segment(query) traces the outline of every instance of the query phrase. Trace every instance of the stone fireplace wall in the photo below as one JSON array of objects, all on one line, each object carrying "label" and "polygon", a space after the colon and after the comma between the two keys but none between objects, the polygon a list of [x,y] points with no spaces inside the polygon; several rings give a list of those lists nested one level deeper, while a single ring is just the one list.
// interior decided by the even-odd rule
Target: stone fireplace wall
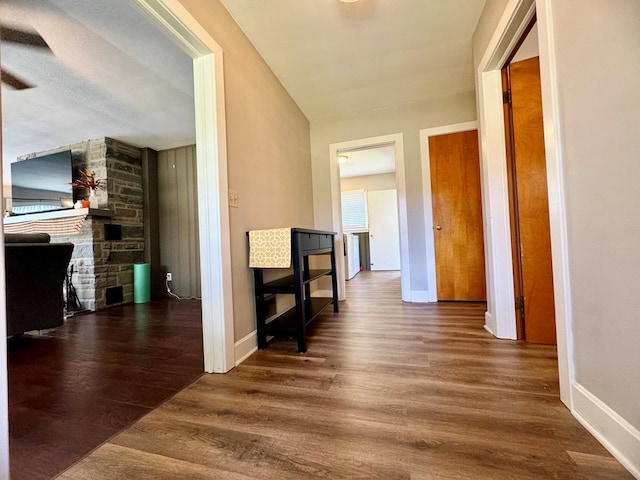
[{"label": "stone fireplace wall", "polygon": [[[98,191],[98,210],[91,204],[91,214],[86,218],[79,233],[68,236],[52,236],[52,242],[70,242],[74,244],[74,250],[70,263],[74,270],[72,281],[83,309],[96,310],[118,303],[128,303],[133,301],[133,264],[144,261],[143,190],[142,173],[142,150],[107,137],[85,141],[28,156],[32,157],[44,155],[63,150],[71,150],[75,175],[78,168],[96,172],[96,178],[106,180],[106,189]],[[77,189],[73,197],[86,198],[89,193]],[[107,228],[112,239],[108,239],[104,234]]]}]

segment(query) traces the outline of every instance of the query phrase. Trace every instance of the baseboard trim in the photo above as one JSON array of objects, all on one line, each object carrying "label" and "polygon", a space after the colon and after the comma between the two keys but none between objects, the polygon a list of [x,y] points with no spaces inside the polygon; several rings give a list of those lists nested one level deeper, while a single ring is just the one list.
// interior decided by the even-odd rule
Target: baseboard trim
[{"label": "baseboard trim", "polygon": [[485,312],[485,320],[484,329],[493,336],[497,338],[497,336],[490,326],[494,323],[492,314],[489,311]]},{"label": "baseboard trim", "polygon": [[419,291],[413,290],[410,292],[411,302],[416,303],[428,303],[430,302],[429,293],[428,291]]},{"label": "baseboard trim", "polygon": [[257,351],[257,331],[255,330],[238,341],[235,342],[234,349],[235,367],[239,365],[255,352]]},{"label": "baseboard trim", "polygon": [[606,404],[583,386],[574,382],[572,386],[573,396],[573,405],[572,414],[636,479],[640,480],[640,431],[623,418]]}]

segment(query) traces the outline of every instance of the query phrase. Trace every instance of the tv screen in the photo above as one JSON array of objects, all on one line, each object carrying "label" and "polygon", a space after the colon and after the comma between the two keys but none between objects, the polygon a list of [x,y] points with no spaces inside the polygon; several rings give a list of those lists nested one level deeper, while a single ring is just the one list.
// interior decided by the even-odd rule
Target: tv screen
[{"label": "tv screen", "polygon": [[73,180],[71,151],[63,151],[57,153],[11,163],[12,203],[12,213],[17,214],[34,213],[69,208],[73,208],[73,191],[70,184]]}]

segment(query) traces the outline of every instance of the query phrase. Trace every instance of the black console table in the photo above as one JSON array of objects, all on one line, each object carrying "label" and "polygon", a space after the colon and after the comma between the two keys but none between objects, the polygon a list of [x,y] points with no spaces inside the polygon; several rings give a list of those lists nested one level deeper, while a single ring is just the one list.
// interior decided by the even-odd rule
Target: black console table
[{"label": "black console table", "polygon": [[[333,312],[338,314],[338,304],[335,245],[336,232],[291,228],[291,250],[293,274],[273,281],[264,282],[263,268],[254,268],[258,345],[259,350],[266,348],[269,336],[288,336],[297,338],[299,352],[303,353],[307,351],[306,326],[329,304],[333,304]],[[269,312],[267,306],[268,302],[275,299],[275,294],[292,294],[296,297],[294,306],[283,312]],[[311,282],[326,276],[331,276],[332,297],[311,297]],[[310,270],[308,257],[312,255],[330,255],[331,268]]]}]

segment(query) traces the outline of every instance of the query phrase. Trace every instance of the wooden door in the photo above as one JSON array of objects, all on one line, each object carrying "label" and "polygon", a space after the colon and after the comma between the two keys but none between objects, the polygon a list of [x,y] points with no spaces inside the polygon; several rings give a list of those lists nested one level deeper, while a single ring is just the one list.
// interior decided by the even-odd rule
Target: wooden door
[{"label": "wooden door", "polygon": [[480,182],[480,172],[477,130],[468,131],[429,137],[430,166],[433,210],[437,292],[438,300],[486,300],[484,248]]},{"label": "wooden door", "polygon": [[513,228],[518,231],[520,269],[523,306],[524,340],[533,343],[556,344],[555,318],[547,182],[545,151],[539,66],[539,59],[536,57],[510,64],[508,68],[508,80],[510,91],[510,99],[513,183],[517,215],[511,220],[517,224]]},{"label": "wooden door", "polygon": [[371,270],[400,270],[400,252],[397,189],[387,189],[367,192],[367,200],[370,241],[370,260]]}]

